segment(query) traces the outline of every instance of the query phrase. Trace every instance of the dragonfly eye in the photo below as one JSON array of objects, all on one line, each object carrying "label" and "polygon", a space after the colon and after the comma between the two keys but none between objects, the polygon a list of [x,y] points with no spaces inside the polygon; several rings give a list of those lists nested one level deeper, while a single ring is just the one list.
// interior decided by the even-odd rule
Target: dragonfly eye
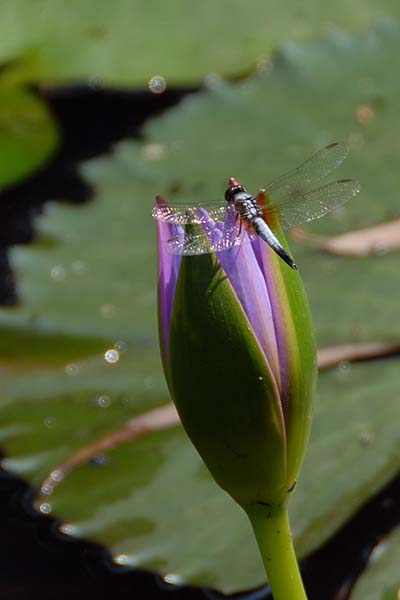
[{"label": "dragonfly eye", "polygon": [[245,190],[242,186],[238,185],[234,186],[229,186],[225,192],[225,200],[229,203],[233,202],[236,194],[245,192]]}]

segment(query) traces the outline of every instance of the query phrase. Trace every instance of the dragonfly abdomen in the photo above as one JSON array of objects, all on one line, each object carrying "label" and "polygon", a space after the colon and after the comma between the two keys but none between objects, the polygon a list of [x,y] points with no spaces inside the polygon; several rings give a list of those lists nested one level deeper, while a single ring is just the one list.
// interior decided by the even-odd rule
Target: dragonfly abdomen
[{"label": "dragonfly abdomen", "polygon": [[262,217],[256,216],[251,219],[251,223],[255,230],[258,235],[292,268],[297,270],[297,266],[292,259],[285,250],[279,241],[266,223]]}]

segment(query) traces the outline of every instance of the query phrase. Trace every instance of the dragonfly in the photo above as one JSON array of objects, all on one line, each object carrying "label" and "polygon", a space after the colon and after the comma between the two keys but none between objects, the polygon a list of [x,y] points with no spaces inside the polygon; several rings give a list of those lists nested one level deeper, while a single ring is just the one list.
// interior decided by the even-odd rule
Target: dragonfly
[{"label": "dragonfly", "polygon": [[[229,179],[224,199],[214,202],[205,201],[192,205],[184,203],[171,203],[158,196],[157,203],[152,212],[152,216],[156,219],[176,226],[176,234],[166,242],[169,251],[175,255],[196,255],[229,250],[242,244],[247,237],[253,240],[258,237],[265,241],[292,269],[298,269],[296,264],[272,231],[271,225],[277,217],[284,230],[322,217],[326,214],[343,205],[360,191],[360,184],[354,179],[341,179],[313,189],[314,185],[338,167],[347,157],[349,150],[345,142],[334,142],[317,152],[295,169],[281,176],[254,195],[251,194],[233,178]],[[202,229],[190,227],[192,225],[200,225]]]}]

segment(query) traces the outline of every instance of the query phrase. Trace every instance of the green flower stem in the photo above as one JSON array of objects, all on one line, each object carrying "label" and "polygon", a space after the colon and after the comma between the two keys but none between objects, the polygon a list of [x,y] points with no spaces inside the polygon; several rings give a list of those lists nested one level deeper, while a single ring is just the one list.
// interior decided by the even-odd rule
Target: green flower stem
[{"label": "green flower stem", "polygon": [[307,600],[297,561],[294,550],[286,505],[275,505],[274,507],[266,505],[258,505],[245,508],[252,525],[263,561],[268,580],[272,591],[274,600]]}]

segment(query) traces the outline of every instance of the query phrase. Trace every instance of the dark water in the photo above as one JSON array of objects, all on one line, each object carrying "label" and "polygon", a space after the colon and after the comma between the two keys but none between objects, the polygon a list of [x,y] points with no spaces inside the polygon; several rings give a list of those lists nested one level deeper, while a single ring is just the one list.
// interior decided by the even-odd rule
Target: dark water
[{"label": "dark water", "polygon": [[[224,597],[210,590],[169,586],[154,574],[117,567],[109,560],[107,550],[95,545],[59,536],[55,520],[34,513],[30,508],[30,494],[28,486],[18,479],[0,470],[0,529],[1,533],[0,556],[0,600],[23,600],[35,598],[63,600],[72,596],[119,600],[128,599],[214,600]],[[114,92],[82,86],[49,92],[41,92],[60,124],[63,138],[62,147],[49,165],[21,185],[0,194],[0,302],[5,305],[15,304],[18,300],[7,256],[7,248],[14,243],[30,243],[34,238],[34,218],[48,200],[60,197],[77,204],[91,200],[91,188],[82,180],[76,168],[79,162],[108,151],[114,142],[124,138],[137,138],[146,119],[172,106],[189,93],[195,93],[196,89],[174,89],[158,95],[146,91]],[[351,586],[364,567],[371,551],[377,542],[400,522],[400,478],[397,478],[355,515],[334,538],[301,565],[309,600],[347,600]],[[234,597],[238,599],[258,600],[271,598],[268,589]]]}]

